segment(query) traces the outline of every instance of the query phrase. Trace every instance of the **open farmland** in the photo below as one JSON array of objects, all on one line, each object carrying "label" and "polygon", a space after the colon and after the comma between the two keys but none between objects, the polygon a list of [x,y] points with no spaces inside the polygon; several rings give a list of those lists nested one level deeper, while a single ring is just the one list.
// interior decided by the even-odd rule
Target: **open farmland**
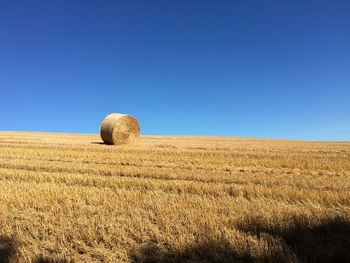
[{"label": "open farmland", "polygon": [[0,262],[216,262],[328,262],[336,259],[344,262],[350,259],[350,142],[313,142],[261,139],[226,138],[222,137],[177,137],[143,136],[136,144],[120,146],[109,146],[102,144],[99,135],[0,132]]}]

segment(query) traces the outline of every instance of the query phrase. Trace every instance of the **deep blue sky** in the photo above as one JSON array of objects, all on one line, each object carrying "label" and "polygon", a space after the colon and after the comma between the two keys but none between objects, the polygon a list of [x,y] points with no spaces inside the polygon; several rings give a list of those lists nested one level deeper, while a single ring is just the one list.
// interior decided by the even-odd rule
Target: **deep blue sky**
[{"label": "deep blue sky", "polygon": [[232,1],[178,1],[67,1],[21,1],[9,0],[0,2],[0,130],[42,131],[88,133],[98,133],[101,120],[111,112],[131,113],[140,120],[143,134],[180,135],[218,135],[322,140],[350,140],[350,1],[313,0],[307,1],[259,1]]}]

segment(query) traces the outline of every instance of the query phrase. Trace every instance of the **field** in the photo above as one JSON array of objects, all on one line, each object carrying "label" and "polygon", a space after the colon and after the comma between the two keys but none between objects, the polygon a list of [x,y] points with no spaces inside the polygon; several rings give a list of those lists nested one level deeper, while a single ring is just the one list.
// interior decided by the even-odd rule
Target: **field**
[{"label": "field", "polygon": [[99,135],[0,132],[0,262],[247,262],[337,262],[350,262],[350,142],[313,142],[261,139],[211,137],[177,137],[143,136],[135,145],[109,146],[102,144]]}]

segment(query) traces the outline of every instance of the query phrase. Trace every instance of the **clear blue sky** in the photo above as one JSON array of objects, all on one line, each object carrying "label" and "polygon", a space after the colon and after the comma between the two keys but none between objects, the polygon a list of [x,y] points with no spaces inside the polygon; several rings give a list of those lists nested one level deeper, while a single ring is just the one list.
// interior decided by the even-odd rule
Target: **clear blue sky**
[{"label": "clear blue sky", "polygon": [[0,130],[41,131],[85,133],[98,133],[101,120],[110,112],[120,112],[133,114],[140,120],[143,134],[180,135],[214,135],[323,140],[350,140],[350,1],[313,0],[269,1],[252,0],[222,1],[163,1],[64,1],[26,1],[4,0],[0,4]]}]

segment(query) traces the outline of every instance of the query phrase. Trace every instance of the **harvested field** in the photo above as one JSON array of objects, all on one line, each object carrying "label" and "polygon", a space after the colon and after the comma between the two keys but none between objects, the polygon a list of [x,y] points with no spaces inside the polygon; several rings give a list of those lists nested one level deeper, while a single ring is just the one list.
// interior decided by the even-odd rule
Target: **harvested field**
[{"label": "harvested field", "polygon": [[143,136],[133,145],[110,146],[102,144],[99,135],[0,132],[0,262],[253,262],[326,262],[338,260],[344,262],[350,258],[350,142],[310,142],[281,140],[214,137],[177,137]]}]

